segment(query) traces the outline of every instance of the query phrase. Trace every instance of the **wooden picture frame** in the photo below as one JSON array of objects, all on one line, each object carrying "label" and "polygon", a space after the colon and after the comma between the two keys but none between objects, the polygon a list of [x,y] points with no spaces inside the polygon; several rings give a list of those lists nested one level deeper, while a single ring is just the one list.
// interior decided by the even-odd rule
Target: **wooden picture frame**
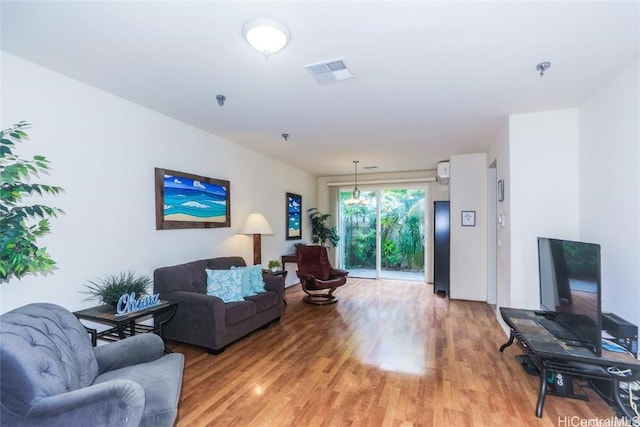
[{"label": "wooden picture frame", "polygon": [[197,175],[160,168],[155,168],[156,229],[212,228],[225,227],[230,227],[230,181],[215,179]]},{"label": "wooden picture frame", "polygon": [[294,193],[286,193],[286,211],[287,215],[286,220],[286,240],[298,240],[302,238],[302,196]]}]

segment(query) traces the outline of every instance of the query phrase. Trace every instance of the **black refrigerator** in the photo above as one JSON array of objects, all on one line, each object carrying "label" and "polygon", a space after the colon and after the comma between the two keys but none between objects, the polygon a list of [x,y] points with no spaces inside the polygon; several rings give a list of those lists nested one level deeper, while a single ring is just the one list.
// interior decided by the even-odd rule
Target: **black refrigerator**
[{"label": "black refrigerator", "polygon": [[450,206],[449,201],[434,201],[434,250],[433,254],[434,282],[434,293],[443,292],[449,295],[450,267]]}]

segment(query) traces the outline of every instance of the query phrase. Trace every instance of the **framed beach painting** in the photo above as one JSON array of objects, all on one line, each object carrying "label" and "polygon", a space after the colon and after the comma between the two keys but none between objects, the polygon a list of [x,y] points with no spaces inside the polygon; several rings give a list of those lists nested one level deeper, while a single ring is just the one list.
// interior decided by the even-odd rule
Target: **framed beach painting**
[{"label": "framed beach painting", "polygon": [[286,240],[297,240],[302,238],[301,230],[301,223],[302,197],[303,196],[291,193],[286,193],[287,214],[286,225]]},{"label": "framed beach painting", "polygon": [[230,181],[215,179],[197,175],[165,169],[155,168],[156,227],[156,229],[205,228],[230,227]]}]

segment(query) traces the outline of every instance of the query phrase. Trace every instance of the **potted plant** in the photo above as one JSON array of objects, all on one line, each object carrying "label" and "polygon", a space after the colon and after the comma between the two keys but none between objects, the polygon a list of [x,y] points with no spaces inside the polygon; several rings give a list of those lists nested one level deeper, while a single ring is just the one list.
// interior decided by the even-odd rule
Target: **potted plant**
[{"label": "potted plant", "polygon": [[38,172],[46,172],[49,168],[49,162],[44,156],[36,155],[30,160],[23,159],[14,153],[16,143],[28,139],[28,135],[22,130],[30,126],[28,122],[22,121],[0,132],[0,231],[0,282],[4,282],[14,277],[20,279],[26,274],[50,271],[56,265],[45,248],[36,246],[36,240],[50,231],[49,218],[56,217],[58,213],[65,213],[60,209],[39,204],[21,205],[23,197],[36,194],[43,195],[56,195],[64,190],[60,187],[35,183],[32,179],[38,177]]},{"label": "potted plant", "polygon": [[276,272],[278,268],[279,268],[281,264],[280,261],[276,260],[270,260],[268,263],[268,267],[272,272]]},{"label": "potted plant", "polygon": [[136,275],[133,271],[128,271],[117,274],[109,275],[103,278],[89,281],[84,285],[87,289],[86,293],[91,295],[86,299],[93,299],[112,306],[116,307],[118,301],[123,294],[131,294],[133,291],[137,297],[147,294],[148,287],[153,283],[151,278],[146,275]]},{"label": "potted plant", "polygon": [[312,242],[324,246],[328,240],[334,247],[337,246],[340,238],[335,227],[330,227],[327,222],[328,218],[332,215],[328,214],[323,214],[316,208],[311,208],[307,210],[311,224],[312,234]]}]

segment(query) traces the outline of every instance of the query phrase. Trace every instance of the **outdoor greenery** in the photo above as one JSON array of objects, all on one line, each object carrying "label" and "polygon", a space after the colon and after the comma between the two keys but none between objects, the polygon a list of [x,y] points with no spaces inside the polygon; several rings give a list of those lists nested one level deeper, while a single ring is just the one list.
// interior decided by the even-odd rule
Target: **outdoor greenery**
[{"label": "outdoor greenery", "polygon": [[311,208],[307,210],[311,224],[312,234],[312,242],[324,246],[328,240],[335,248],[337,246],[340,239],[340,237],[337,231],[336,227],[330,227],[328,224],[328,218],[332,215],[328,214],[323,214],[316,208]]},{"label": "outdoor greenery", "polygon": [[124,294],[130,294],[135,291],[136,297],[147,294],[148,287],[153,283],[152,279],[146,275],[136,275],[133,271],[128,271],[113,275],[109,275],[104,278],[89,281],[84,285],[87,289],[86,293],[90,295],[86,300],[96,300],[109,305],[116,306],[120,297]]},{"label": "outdoor greenery", "polygon": [[24,196],[41,195],[56,195],[64,190],[60,187],[36,183],[31,180],[50,169],[49,161],[43,156],[37,155],[30,160],[21,159],[14,151],[16,143],[25,141],[29,137],[24,131],[31,123],[22,121],[0,132],[0,231],[0,282],[4,282],[14,277],[20,279],[26,274],[51,271],[55,264],[45,248],[36,246],[36,240],[50,231],[49,219],[64,211],[57,208],[39,204],[22,204]]},{"label": "outdoor greenery", "polygon": [[[385,269],[411,271],[424,271],[424,190],[403,189],[381,191],[380,233],[381,247],[381,266]],[[375,193],[370,191],[362,191],[360,198],[369,202],[365,204],[343,204],[344,200],[351,198],[351,193],[341,192],[340,197],[342,209],[342,228],[345,241],[344,250],[344,259],[345,268],[375,268],[376,252],[376,206]]]}]

